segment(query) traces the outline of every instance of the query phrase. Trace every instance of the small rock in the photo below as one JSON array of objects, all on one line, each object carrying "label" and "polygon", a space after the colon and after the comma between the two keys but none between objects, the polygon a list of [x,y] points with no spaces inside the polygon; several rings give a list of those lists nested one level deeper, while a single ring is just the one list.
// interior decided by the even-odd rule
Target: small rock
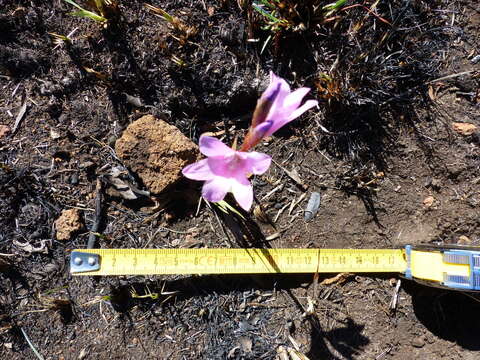
[{"label": "small rock", "polygon": [[440,180],[435,178],[427,178],[427,180],[425,182],[425,187],[430,188],[436,191],[438,191],[440,190],[442,185]]},{"label": "small rock", "polygon": [[464,235],[460,235],[457,241],[458,246],[459,245],[471,245],[472,241],[466,236]]},{"label": "small rock", "polygon": [[6,125],[0,125],[0,138],[4,137],[10,133],[11,131],[10,127]]},{"label": "small rock", "polygon": [[86,169],[91,167],[95,165],[95,163],[91,161],[86,161],[81,163],[80,162],[79,168],[82,169]]},{"label": "small rock", "polygon": [[419,337],[418,337],[414,339],[413,339],[411,343],[413,347],[420,348],[421,348],[425,345],[425,341],[423,337],[423,336]]},{"label": "small rock", "polygon": [[426,197],[423,201],[423,205],[427,208],[430,208],[433,204],[435,200],[436,199],[432,196],[430,196]]},{"label": "small rock", "polygon": [[243,351],[243,352],[248,353],[252,352],[252,348],[253,344],[252,340],[248,337],[247,337],[244,336],[239,338],[239,342],[240,346]]},{"label": "small rock", "polygon": [[61,215],[55,222],[56,234],[57,240],[62,241],[69,240],[74,233],[79,231],[83,228],[83,224],[81,220],[80,211],[77,209],[69,209],[67,210],[63,210]]},{"label": "small rock", "polygon": [[59,139],[61,136],[61,134],[56,130],[52,128],[51,130],[50,128],[50,137],[54,140]]},{"label": "small rock", "polygon": [[470,60],[472,64],[476,64],[476,63],[480,62],[480,54],[475,56]]},{"label": "small rock", "polygon": [[471,135],[479,128],[475,125],[470,123],[465,123],[455,122],[452,124],[453,130],[462,135],[467,136]]},{"label": "small rock", "polygon": [[320,205],[321,199],[320,194],[317,192],[312,192],[306,207],[304,214],[304,221],[308,221],[313,219],[317,213]]},{"label": "small rock", "polygon": [[437,191],[441,189],[441,181],[439,179],[433,178],[431,182],[431,185],[432,189],[433,189]]},{"label": "small rock", "polygon": [[146,115],[129,125],[120,138],[115,142],[115,150],[117,154],[129,168],[139,176],[151,193],[158,194],[179,180],[182,176],[181,171],[185,166],[194,162],[200,157],[197,145],[187,138],[175,127],[150,115]]},{"label": "small rock", "polygon": [[48,273],[52,273],[58,271],[59,268],[57,264],[53,263],[49,263],[43,267],[43,272]]},{"label": "small rock", "polygon": [[79,178],[77,173],[73,173],[70,177],[69,180],[70,184],[75,185],[77,185],[79,182]]}]

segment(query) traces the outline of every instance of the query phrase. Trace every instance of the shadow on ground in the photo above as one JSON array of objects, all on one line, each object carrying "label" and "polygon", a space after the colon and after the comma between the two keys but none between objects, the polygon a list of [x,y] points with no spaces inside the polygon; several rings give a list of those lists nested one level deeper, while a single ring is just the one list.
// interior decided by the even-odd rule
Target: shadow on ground
[{"label": "shadow on ground", "polygon": [[480,332],[480,323],[477,316],[480,312],[480,298],[478,294],[474,293],[467,293],[456,291],[430,288],[411,282],[406,285],[405,289],[412,297],[412,301],[415,314],[419,321],[430,331],[435,335],[441,338],[458,344],[466,349],[476,351],[480,350],[480,344],[478,341],[478,335]]},{"label": "shadow on ground", "polygon": [[[312,359],[336,359],[351,358],[370,342],[362,333],[364,326],[356,323],[350,318],[346,319],[342,326],[328,331],[323,330],[319,320],[314,316],[299,317],[305,310],[301,302],[291,291],[311,282],[311,275],[292,275],[287,278],[273,275],[261,275],[245,276],[230,275],[226,276],[193,276],[171,281],[159,281],[148,284],[148,291],[144,281],[110,289],[111,303],[113,308],[124,315],[125,320],[130,318],[129,311],[137,305],[146,311],[161,306],[167,312],[175,313],[178,321],[183,322],[185,326],[192,326],[191,322],[195,319],[178,313],[180,308],[182,313],[202,314],[202,326],[208,323],[208,329],[212,343],[208,343],[209,351],[221,351],[215,341],[222,334],[222,346],[227,347],[237,342],[240,335],[256,334],[265,331],[272,337],[277,337],[276,343],[281,344],[286,338],[279,336],[288,321],[286,318],[273,325],[270,318],[274,309],[270,309],[267,302],[262,306],[245,307],[245,303],[252,301],[249,297],[264,291],[271,292],[273,288],[277,293],[282,292],[287,295],[298,311],[292,311],[292,316],[302,324],[310,328],[311,347],[306,355]],[[145,298],[132,298],[131,293],[142,294],[146,291],[159,294],[159,297],[149,300]],[[251,320],[238,322],[240,318],[251,319],[256,317],[261,320],[252,325]],[[276,335],[270,333],[274,325]],[[288,333],[295,337],[293,329]],[[224,322],[224,317],[229,318],[229,322]],[[169,295],[173,292],[177,293],[173,296]],[[290,342],[284,345],[291,346]],[[224,305],[218,307],[219,303]]]}]

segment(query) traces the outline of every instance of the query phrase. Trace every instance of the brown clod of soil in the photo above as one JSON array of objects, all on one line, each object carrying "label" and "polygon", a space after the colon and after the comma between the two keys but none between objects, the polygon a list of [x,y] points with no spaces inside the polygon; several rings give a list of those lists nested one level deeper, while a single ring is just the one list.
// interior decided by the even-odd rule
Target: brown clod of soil
[{"label": "brown clod of soil", "polygon": [[176,127],[169,124],[150,115],[146,115],[129,125],[123,133],[121,138],[116,141],[115,150],[117,154],[131,170],[135,172],[141,179],[150,192],[158,194],[177,181],[182,177],[181,172],[182,168],[191,163],[195,162],[199,157],[198,146],[182,134]]},{"label": "brown clod of soil", "polygon": [[0,123],[0,138],[1,138],[9,134],[11,131],[10,127],[6,125],[1,125]]},{"label": "brown clod of soil", "polygon": [[458,133],[465,136],[471,135],[479,128],[475,125],[470,123],[466,123],[454,122],[452,125],[453,129]]},{"label": "brown clod of soil", "polygon": [[62,241],[69,240],[74,233],[81,230],[83,228],[83,224],[81,218],[79,210],[75,209],[69,209],[67,210],[63,210],[61,215],[55,222],[56,234],[57,240]]}]

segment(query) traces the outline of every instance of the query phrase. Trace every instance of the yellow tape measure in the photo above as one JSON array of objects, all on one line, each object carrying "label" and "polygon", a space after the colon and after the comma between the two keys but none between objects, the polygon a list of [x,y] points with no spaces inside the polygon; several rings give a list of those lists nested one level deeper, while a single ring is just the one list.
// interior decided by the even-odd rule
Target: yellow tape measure
[{"label": "yellow tape measure", "polygon": [[181,274],[277,274],[300,273],[339,273],[343,272],[360,273],[401,273],[404,277],[425,282],[431,285],[470,291],[480,290],[480,248],[468,248],[452,246],[445,248],[407,246],[403,249],[244,249],[123,249],[78,249],[72,251],[70,260],[71,274],[76,275],[158,275]]},{"label": "yellow tape measure", "polygon": [[72,253],[71,268],[72,273],[76,275],[155,275],[178,274],[254,274],[293,273],[364,272],[401,272],[406,270],[406,261],[403,250],[396,249],[286,249],[209,249],[100,249],[76,250]]}]

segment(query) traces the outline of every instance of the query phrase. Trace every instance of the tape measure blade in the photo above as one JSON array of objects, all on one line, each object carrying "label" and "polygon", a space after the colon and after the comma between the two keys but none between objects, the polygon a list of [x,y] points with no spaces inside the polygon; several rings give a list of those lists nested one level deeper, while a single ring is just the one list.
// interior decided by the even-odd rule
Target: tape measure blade
[{"label": "tape measure blade", "polygon": [[100,259],[100,269],[96,271],[89,271],[74,273],[74,275],[159,275],[182,274],[263,274],[286,273],[328,273],[351,272],[359,273],[378,272],[404,272],[407,266],[402,249],[88,249],[75,251],[86,253],[98,254]]}]

